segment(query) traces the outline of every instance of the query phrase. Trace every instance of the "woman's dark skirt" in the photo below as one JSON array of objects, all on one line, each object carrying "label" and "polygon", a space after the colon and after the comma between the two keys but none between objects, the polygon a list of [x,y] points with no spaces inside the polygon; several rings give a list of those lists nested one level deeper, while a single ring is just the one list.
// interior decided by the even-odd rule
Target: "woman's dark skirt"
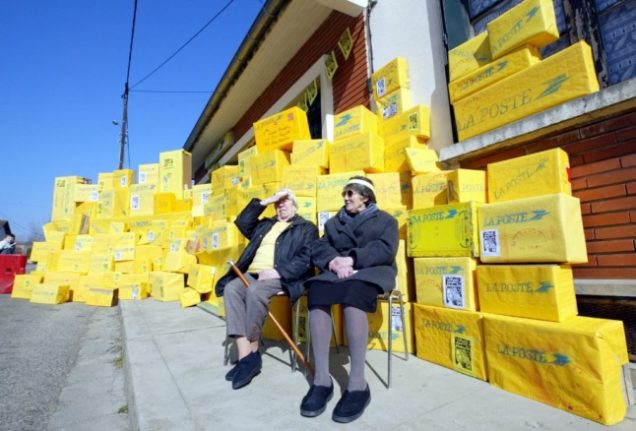
[{"label": "woman's dark skirt", "polygon": [[382,293],[380,289],[373,284],[358,280],[344,280],[336,282],[330,282],[317,280],[308,282],[308,306],[310,309],[314,306],[329,306],[335,304],[341,304],[355,307],[367,312],[375,312],[377,305],[377,296]]}]

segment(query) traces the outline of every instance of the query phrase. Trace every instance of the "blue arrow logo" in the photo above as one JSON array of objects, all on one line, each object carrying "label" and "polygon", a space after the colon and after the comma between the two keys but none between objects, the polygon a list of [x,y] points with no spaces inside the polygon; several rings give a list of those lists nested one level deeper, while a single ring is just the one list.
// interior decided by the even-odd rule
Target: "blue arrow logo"
[{"label": "blue arrow logo", "polygon": [[339,127],[344,125],[348,123],[348,122],[352,117],[352,115],[347,113],[341,116],[339,122],[333,127]]},{"label": "blue arrow logo", "polygon": [[465,332],[465,327],[462,325],[457,325],[456,328],[455,332],[461,334]]},{"label": "blue arrow logo", "polygon": [[456,274],[460,273],[461,269],[461,267],[459,266],[451,266],[451,270],[450,273],[452,274]]},{"label": "blue arrow logo", "polygon": [[551,80],[546,82],[545,81],[546,87],[542,93],[537,96],[537,99],[547,96],[556,92],[559,90],[563,83],[569,79],[566,74],[561,74]]},{"label": "blue arrow logo", "polygon": [[563,354],[557,353],[553,353],[554,359],[551,363],[558,366],[564,366],[569,364],[572,362],[568,356]]},{"label": "blue arrow logo", "polygon": [[455,209],[452,209],[448,210],[448,215],[447,213],[446,219],[450,219],[455,217],[457,214],[457,210]]},{"label": "blue arrow logo", "polygon": [[545,210],[535,210],[534,209],[532,218],[528,219],[533,221],[540,220],[545,216],[549,214],[549,212]]},{"label": "blue arrow logo", "polygon": [[540,282],[540,286],[536,289],[536,292],[541,293],[547,293],[549,290],[550,289],[554,287],[555,286],[547,282]]},{"label": "blue arrow logo", "polygon": [[501,71],[502,70],[507,66],[508,62],[507,60],[503,60],[505,61],[501,61],[497,66],[498,66],[497,72]]},{"label": "blue arrow logo", "polygon": [[540,8],[536,6],[534,7],[528,11],[527,15],[527,19],[526,22],[528,22],[539,12]]}]

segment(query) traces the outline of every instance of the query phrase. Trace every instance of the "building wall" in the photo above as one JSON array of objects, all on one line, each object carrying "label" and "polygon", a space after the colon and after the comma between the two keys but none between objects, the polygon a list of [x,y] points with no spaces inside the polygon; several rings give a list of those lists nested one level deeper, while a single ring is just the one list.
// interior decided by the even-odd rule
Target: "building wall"
[{"label": "building wall", "polygon": [[573,195],[580,198],[589,259],[588,264],[574,266],[574,274],[576,279],[636,279],[636,110],[632,109],[607,118],[560,131],[548,137],[512,148],[481,156],[462,163],[463,168],[484,169],[488,163],[558,147],[567,151],[570,160]]},{"label": "building wall", "polygon": [[[362,15],[354,18],[339,12],[334,11],[294,56],[262,94],[257,97],[252,105],[234,127],[234,135],[238,137],[242,136],[251,128],[253,123],[262,117],[269,107],[284,94],[291,85],[295,82],[323,55],[335,50],[339,66],[333,79],[334,113],[338,113],[354,106],[361,104],[369,107],[369,96],[367,87],[368,73],[368,68],[364,19]],[[347,27],[349,27],[354,41],[352,51],[348,59],[345,61],[336,43]]]}]

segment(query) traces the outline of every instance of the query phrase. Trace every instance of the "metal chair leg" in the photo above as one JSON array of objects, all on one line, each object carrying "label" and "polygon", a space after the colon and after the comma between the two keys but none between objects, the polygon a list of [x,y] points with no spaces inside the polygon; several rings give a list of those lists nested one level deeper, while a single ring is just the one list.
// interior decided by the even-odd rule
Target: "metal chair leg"
[{"label": "metal chair leg", "polygon": [[391,388],[392,376],[392,331],[393,327],[392,322],[392,297],[393,299],[392,293],[389,293],[388,298],[388,320],[387,318],[388,326],[388,349],[387,347],[388,353],[388,372],[387,385],[389,389]]}]

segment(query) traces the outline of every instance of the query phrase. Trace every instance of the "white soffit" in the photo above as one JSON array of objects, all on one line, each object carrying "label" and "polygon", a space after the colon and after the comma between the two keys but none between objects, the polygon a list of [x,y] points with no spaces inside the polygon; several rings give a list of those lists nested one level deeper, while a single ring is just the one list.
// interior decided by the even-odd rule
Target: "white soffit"
[{"label": "white soffit", "polygon": [[316,0],[317,2],[322,4],[330,8],[351,16],[354,17],[358,16],[367,6],[368,2],[367,0]]},{"label": "white soffit", "polygon": [[[271,83],[289,61],[309,38],[327,18],[333,10],[322,5],[315,0],[293,0],[274,24],[262,43],[239,78],[230,89],[217,110],[197,140],[196,145],[193,149],[193,162],[198,167],[223,135],[233,127],[246,111]],[[241,136],[234,136],[237,141]]]}]

